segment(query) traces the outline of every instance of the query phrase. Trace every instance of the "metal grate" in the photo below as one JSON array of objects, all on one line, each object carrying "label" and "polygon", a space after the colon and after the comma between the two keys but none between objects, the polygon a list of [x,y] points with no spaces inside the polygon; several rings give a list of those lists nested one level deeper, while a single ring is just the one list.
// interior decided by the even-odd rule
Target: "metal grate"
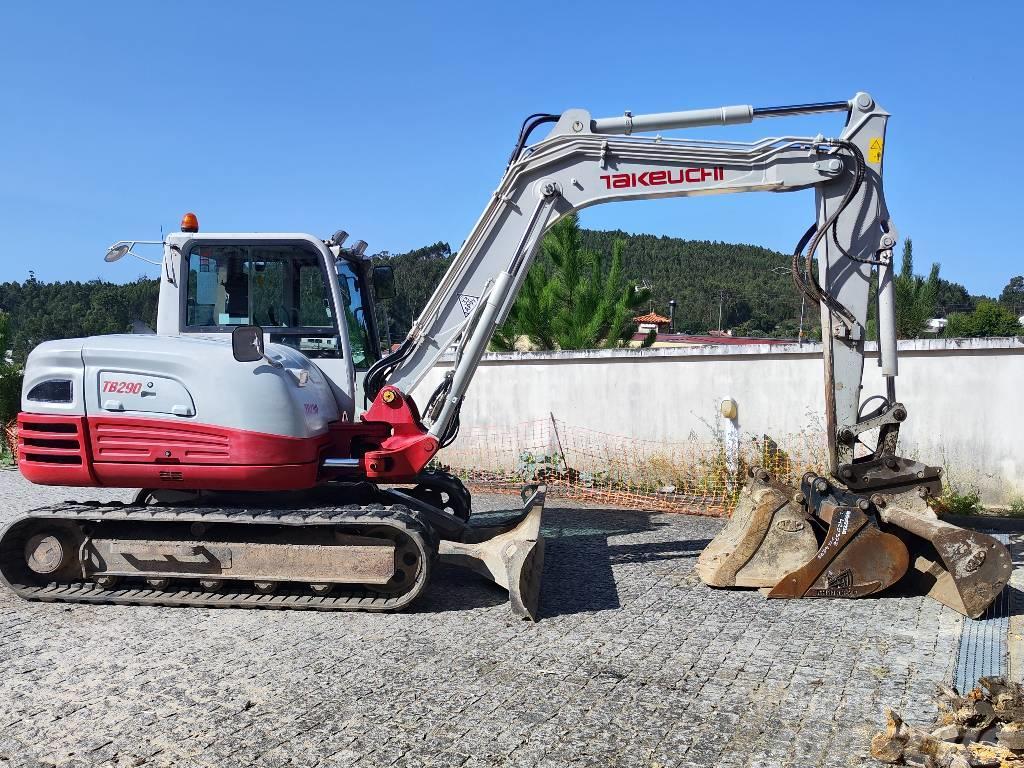
[{"label": "metal grate", "polygon": [[[954,685],[959,693],[964,694],[976,687],[979,679],[985,676],[999,676],[1008,674],[1008,640],[1011,591],[1006,586],[1001,593],[981,618],[976,620],[965,617],[962,623],[954,679]],[[990,534],[1004,544],[1009,544],[1009,536],[1005,534]]]}]

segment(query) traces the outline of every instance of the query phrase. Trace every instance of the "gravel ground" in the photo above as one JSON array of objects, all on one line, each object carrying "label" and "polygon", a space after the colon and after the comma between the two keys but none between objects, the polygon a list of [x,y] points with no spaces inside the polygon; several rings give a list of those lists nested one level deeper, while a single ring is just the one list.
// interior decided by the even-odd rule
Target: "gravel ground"
[{"label": "gravel ground", "polygon": [[[387,615],[71,605],[27,603],[0,589],[0,768],[43,765],[262,766],[717,766],[863,766],[870,736],[883,721],[883,705],[893,706],[910,720],[930,720],[932,683],[951,678],[960,621],[952,611],[921,597],[851,601],[768,601],[756,592],[711,591],[693,573],[694,558],[723,523],[709,518],[568,507],[555,498],[545,515],[546,557],[541,622],[533,624],[511,619],[504,592],[469,572],[440,566],[424,598],[406,613]],[[71,498],[126,499],[126,494],[33,487],[14,472],[0,471],[0,527],[26,509]],[[515,497],[481,497],[477,509],[508,509]]]}]

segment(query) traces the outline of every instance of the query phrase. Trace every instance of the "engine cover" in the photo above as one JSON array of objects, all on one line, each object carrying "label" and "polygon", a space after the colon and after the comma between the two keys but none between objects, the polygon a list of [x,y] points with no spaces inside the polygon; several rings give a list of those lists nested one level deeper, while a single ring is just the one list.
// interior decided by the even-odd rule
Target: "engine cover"
[{"label": "engine cover", "polygon": [[27,362],[19,427],[20,467],[27,479],[42,484],[225,490],[284,490],[315,485],[321,453],[332,443],[331,426],[342,418],[327,378],[307,357],[285,345],[269,344],[265,352],[280,368],[265,361],[239,364],[232,355],[229,335],[211,336],[115,335],[45,342],[32,351]]}]

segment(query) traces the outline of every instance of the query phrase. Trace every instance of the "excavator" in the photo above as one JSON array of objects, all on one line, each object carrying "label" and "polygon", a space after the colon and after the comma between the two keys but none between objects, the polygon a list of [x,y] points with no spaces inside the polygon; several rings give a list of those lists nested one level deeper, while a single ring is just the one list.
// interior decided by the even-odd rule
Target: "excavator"
[{"label": "excavator", "polygon": [[[536,620],[542,587],[544,485],[525,487],[523,510],[504,524],[483,526],[471,521],[472,499],[464,484],[431,463],[458,437],[461,405],[492,334],[509,313],[546,230],[566,214],[607,202],[747,192],[814,191],[815,217],[792,253],[792,277],[800,292],[820,306],[829,469],[792,487],[759,468],[752,469],[733,516],[696,561],[701,580],[714,587],[760,588],[773,598],[853,598],[870,596],[904,582],[968,616],[979,617],[1005,586],[1013,567],[1005,547],[994,538],[941,521],[929,506],[941,491],[941,469],[899,455],[896,439],[909,411],[898,399],[893,250],[898,236],[883,195],[882,172],[887,113],[865,92],[848,100],[762,108],[747,105],[597,118],[582,109],[529,116],[523,123],[503,177],[450,267],[402,343],[381,357],[372,304],[394,287],[388,266],[371,266],[362,240],[349,247],[343,230],[326,240],[303,234],[204,233],[193,213],[162,240],[157,332],[47,341],[27,358],[18,434],[20,472],[34,484],[139,490],[132,503],[70,503],[36,509],[12,521],[0,535],[0,579],[22,598],[41,601],[382,611],[402,609],[422,594],[438,561],[465,566],[508,590],[513,614]],[[846,115],[839,137],[787,135],[744,142],[668,137],[664,132],[827,112]],[[877,285],[878,362],[886,385],[884,395],[861,398],[871,281]],[[425,375],[445,353],[455,362],[434,390],[414,398]],[[110,248],[107,261],[131,254],[144,241],[121,241]],[[545,138],[529,143],[536,128],[551,126]]]}]

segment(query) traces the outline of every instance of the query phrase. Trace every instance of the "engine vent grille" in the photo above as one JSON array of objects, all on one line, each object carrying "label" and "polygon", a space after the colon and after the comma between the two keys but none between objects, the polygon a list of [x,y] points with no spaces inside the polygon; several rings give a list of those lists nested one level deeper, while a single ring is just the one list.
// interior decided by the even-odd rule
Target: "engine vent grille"
[{"label": "engine vent grille", "polygon": [[83,466],[85,461],[83,432],[79,417],[44,417],[23,413],[19,417],[18,439],[19,443],[19,454],[22,461],[39,464]]}]

